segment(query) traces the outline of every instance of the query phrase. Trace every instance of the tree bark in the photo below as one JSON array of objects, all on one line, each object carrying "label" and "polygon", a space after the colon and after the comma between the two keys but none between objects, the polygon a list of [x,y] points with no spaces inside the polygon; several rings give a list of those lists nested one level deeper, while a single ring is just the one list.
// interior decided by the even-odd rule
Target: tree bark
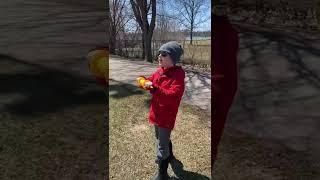
[{"label": "tree bark", "polygon": [[151,39],[152,41],[152,36],[149,35],[151,34],[147,34],[145,38],[146,38],[145,41],[145,54],[146,52],[145,56],[145,60],[149,62],[153,62],[152,51],[151,42],[152,44]]},{"label": "tree bark", "polygon": [[110,53],[113,54],[115,53],[116,45],[116,30],[114,26],[113,27],[112,29],[111,27],[110,38]]},{"label": "tree bark", "polygon": [[[136,20],[139,25],[142,32],[143,50],[143,57],[146,61],[151,62],[153,62],[152,57],[152,53],[151,42],[155,25],[156,13],[156,0],[150,0],[150,2],[148,5],[146,0],[130,0],[132,7]],[[151,7],[152,14],[151,19],[151,21],[149,25],[148,18],[148,12]]]},{"label": "tree bark", "polygon": [[193,43],[193,26],[191,24],[190,35],[190,45],[194,44]]},{"label": "tree bark", "polygon": [[145,53],[146,55],[145,51],[146,53],[145,48],[145,37],[143,32],[142,34],[142,42],[141,40],[142,46],[142,57],[140,58],[145,58]]}]

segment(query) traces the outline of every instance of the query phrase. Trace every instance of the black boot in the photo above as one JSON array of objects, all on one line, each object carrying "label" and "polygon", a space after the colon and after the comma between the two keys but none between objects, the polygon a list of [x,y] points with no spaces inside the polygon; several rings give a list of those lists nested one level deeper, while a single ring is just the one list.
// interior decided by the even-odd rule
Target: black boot
[{"label": "black boot", "polygon": [[171,162],[174,158],[172,147],[172,143],[170,139],[169,144],[169,150],[170,154],[168,158],[168,161]]},{"label": "black boot", "polygon": [[167,157],[167,159],[165,160],[160,160],[158,166],[158,172],[156,176],[155,176],[153,180],[168,180],[169,178],[169,176],[167,172],[169,162]]}]

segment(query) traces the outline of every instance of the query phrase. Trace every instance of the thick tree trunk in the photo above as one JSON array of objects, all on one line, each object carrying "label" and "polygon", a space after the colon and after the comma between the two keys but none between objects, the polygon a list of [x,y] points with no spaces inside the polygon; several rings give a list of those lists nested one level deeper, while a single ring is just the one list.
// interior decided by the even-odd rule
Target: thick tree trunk
[{"label": "thick tree trunk", "polygon": [[146,34],[142,33],[142,43],[141,41],[142,45],[142,57],[140,58],[145,58],[145,51],[146,53],[145,46],[145,35]]},{"label": "thick tree trunk", "polygon": [[191,23],[190,32],[190,42],[191,46],[193,42],[193,35],[194,27],[194,23],[192,19]]},{"label": "thick tree trunk", "polygon": [[150,36],[149,32],[145,38],[145,52],[146,52],[145,56],[145,60],[152,63],[153,61],[152,53],[152,49],[151,44],[152,36]]},{"label": "thick tree trunk", "polygon": [[113,54],[115,53],[116,45],[116,31],[113,27],[111,30],[110,37],[110,53]]},{"label": "thick tree trunk", "polygon": [[193,28],[191,28],[190,35],[190,43],[192,46],[193,38]]},{"label": "thick tree trunk", "polygon": [[[142,32],[142,41],[143,51],[142,58],[143,58],[147,61],[152,62],[152,55],[151,42],[154,29],[155,25],[156,13],[156,0],[152,0],[148,3],[150,3],[149,5],[146,0],[145,1],[139,0],[130,0],[132,7],[136,20],[140,27]],[[151,21],[149,25],[148,18],[148,14],[149,10],[150,6],[152,10]]]}]

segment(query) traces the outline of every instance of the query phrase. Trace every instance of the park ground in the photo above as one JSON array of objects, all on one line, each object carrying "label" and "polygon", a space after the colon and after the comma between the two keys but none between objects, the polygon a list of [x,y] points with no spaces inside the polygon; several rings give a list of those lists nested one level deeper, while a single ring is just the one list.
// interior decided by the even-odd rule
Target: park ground
[{"label": "park ground", "polygon": [[[105,112],[105,98],[104,90],[91,81],[58,71],[31,64],[9,57],[1,57],[1,84],[7,84],[1,88],[1,121],[0,125],[1,137],[0,174],[2,179],[103,179],[105,174],[107,151],[105,144],[106,136],[105,130],[106,122],[103,116]],[[110,179],[122,179],[122,177],[147,179],[154,174],[156,168],[153,159],[154,148],[153,129],[148,124],[146,120],[150,95],[130,85],[113,82],[110,86],[109,157]],[[215,168],[215,179],[227,180],[232,179],[317,179],[318,175],[319,164],[312,163],[304,158],[304,153],[291,150],[272,141],[255,137],[227,126],[220,148],[220,155]],[[210,171],[210,152],[209,143],[210,119],[204,111],[191,105],[183,104],[178,115],[177,127],[173,135],[174,150],[178,160],[175,171],[179,175],[175,175],[171,167],[169,172],[177,178],[182,176],[186,179],[208,179]],[[182,162],[184,168],[179,168]],[[127,109],[124,111],[118,109]]]},{"label": "park ground", "polygon": [[[145,180],[155,173],[154,157],[153,130],[147,123],[148,101],[150,96],[125,83],[117,82],[110,83],[109,123],[105,119],[105,90],[88,78],[87,65],[84,58],[88,50],[104,39],[104,13],[97,3],[89,2],[88,6],[77,5],[76,1],[30,1],[15,0],[1,2],[1,14],[11,17],[2,21],[0,49],[1,54],[0,79],[1,83],[0,114],[0,179],[106,179],[108,158],[111,178],[123,180],[121,175],[135,179],[135,175]],[[319,48],[309,45],[312,41],[304,39],[294,33],[293,38],[283,34],[258,31],[256,28],[249,27],[241,37],[243,41],[240,62],[242,69],[240,94],[231,113],[231,118],[224,134],[220,148],[220,155],[216,165],[214,179],[230,180],[281,179],[299,179],[314,180],[319,179],[319,161],[315,158],[318,153],[315,141],[318,134],[316,130],[318,114],[316,110],[319,80],[315,72],[319,72],[318,66]],[[204,111],[194,106],[183,103],[179,113],[176,130],[173,135],[175,152],[178,159],[178,175],[195,179],[200,178],[206,179],[209,175],[209,140],[210,119]],[[308,105],[306,111],[310,115],[298,114],[301,104]],[[291,114],[278,114],[278,119],[269,118],[280,109]],[[313,96],[303,93],[304,85]],[[280,132],[288,132],[288,126],[292,131],[285,136]],[[110,148],[105,147],[109,134]],[[284,80],[290,82],[282,86],[278,85]],[[282,135],[280,139],[274,140],[276,135]],[[275,64],[279,65],[280,69],[273,69]],[[281,59],[270,52],[277,52]],[[294,72],[285,73],[288,68]],[[291,75],[287,79],[281,75]],[[110,132],[104,129],[109,125]],[[300,123],[302,119],[306,119],[304,123]],[[270,74],[270,69],[276,71]]]},{"label": "park ground", "polygon": [[[156,166],[154,162],[154,134],[152,126],[149,125],[147,120],[149,107],[150,95],[131,84],[114,81],[110,81],[109,92],[109,104],[110,110],[109,118],[110,156],[109,160],[110,166],[110,179],[120,179],[125,176],[125,179],[148,179],[154,175],[156,170]],[[249,180],[315,179],[319,178],[319,174],[317,161],[310,161],[306,156],[306,152],[293,150],[287,147],[280,142],[266,138],[262,138],[236,129],[231,126],[227,126],[220,146],[219,157],[214,170],[214,179],[221,180],[240,180],[244,179]],[[183,164],[183,170],[177,170],[177,166],[172,166],[168,169],[173,179],[208,179],[210,176],[210,126],[211,120],[210,115],[207,111],[183,102],[178,114],[176,127],[173,134],[174,152],[176,155],[180,165]]]},{"label": "park ground", "polygon": [[[109,113],[110,161],[110,179],[126,179],[130,180],[139,179],[150,179],[156,171],[157,167],[154,162],[155,158],[155,144],[154,131],[153,127],[148,124],[148,111],[150,103],[150,95],[147,93],[130,84],[115,83],[111,81],[109,88],[110,99],[109,104],[110,109]],[[182,105],[178,114],[177,119],[176,127],[172,134],[172,138],[174,149],[174,154],[178,160],[173,167],[176,173],[175,177],[182,179],[209,179],[210,175],[210,158],[211,154],[210,147],[210,114],[198,108],[187,105]],[[174,175],[170,168],[170,175]],[[183,163],[183,168],[180,167]]]}]

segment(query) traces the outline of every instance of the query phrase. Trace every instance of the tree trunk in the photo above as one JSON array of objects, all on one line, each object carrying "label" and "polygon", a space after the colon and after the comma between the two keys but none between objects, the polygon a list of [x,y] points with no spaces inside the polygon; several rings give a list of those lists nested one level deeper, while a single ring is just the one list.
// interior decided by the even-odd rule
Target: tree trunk
[{"label": "tree trunk", "polygon": [[148,33],[145,38],[146,38],[145,41],[145,49],[146,55],[145,53],[146,57],[145,55],[145,60],[152,63],[153,61],[152,52],[152,48],[151,44],[152,36],[150,36],[150,33]]},{"label": "tree trunk", "polygon": [[115,28],[111,28],[110,39],[110,53],[113,54],[115,53],[116,45],[116,29]]},{"label": "tree trunk", "polygon": [[[147,0],[144,1],[140,0],[130,0],[132,7],[136,20],[139,25],[142,32],[142,41],[143,51],[142,58],[143,58],[147,61],[152,62],[151,42],[154,29],[155,25],[156,13],[156,0],[150,0],[149,4],[148,5]],[[148,18],[148,13],[150,6],[152,10],[151,19],[151,21],[149,25]]]},{"label": "tree trunk", "polygon": [[190,26],[191,24],[190,29],[190,44],[191,46],[193,42],[193,38],[194,24],[194,17],[192,12],[192,17],[191,22]]},{"label": "tree trunk", "polygon": [[143,58],[147,57],[145,55],[146,50],[145,52],[145,36],[143,32],[142,34],[142,43],[141,41],[142,45],[142,58]]},{"label": "tree trunk", "polygon": [[190,33],[190,45],[192,45],[193,39],[193,28],[191,28]]}]

